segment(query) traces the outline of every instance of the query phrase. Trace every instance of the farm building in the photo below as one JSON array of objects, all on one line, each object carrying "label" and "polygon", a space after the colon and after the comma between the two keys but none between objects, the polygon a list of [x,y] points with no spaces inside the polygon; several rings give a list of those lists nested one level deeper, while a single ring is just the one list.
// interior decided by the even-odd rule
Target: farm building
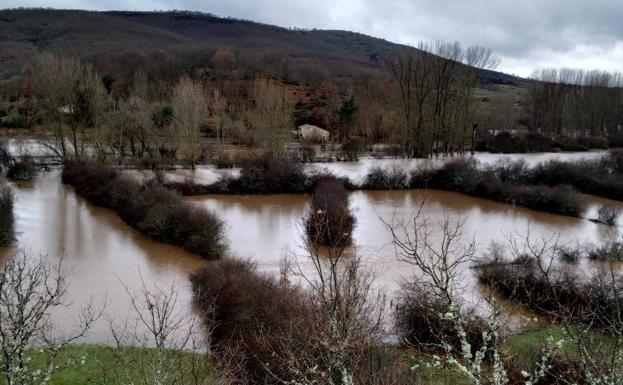
[{"label": "farm building", "polygon": [[329,139],[330,133],[326,130],[314,125],[308,124],[304,124],[298,127],[298,134],[301,139],[314,142],[327,142]]}]

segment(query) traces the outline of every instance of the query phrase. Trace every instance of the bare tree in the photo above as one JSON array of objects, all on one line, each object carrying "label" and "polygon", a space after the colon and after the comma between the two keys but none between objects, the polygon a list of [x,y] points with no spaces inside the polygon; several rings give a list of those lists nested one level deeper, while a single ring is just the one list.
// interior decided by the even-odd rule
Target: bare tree
[{"label": "bare tree", "polygon": [[288,137],[292,122],[292,105],[286,100],[286,96],[282,89],[273,81],[268,80],[266,81],[259,81],[256,85],[254,97],[255,105],[247,112],[247,118],[254,132],[257,144],[271,154],[281,154],[284,149],[283,146]]},{"label": "bare tree", "polygon": [[[89,303],[79,313],[77,329],[69,335],[61,335],[50,318],[50,311],[65,305],[63,298],[66,292],[67,271],[63,270],[61,261],[55,265],[50,264],[44,256],[34,257],[22,251],[17,251],[9,256],[4,262],[0,274],[0,370],[8,385],[44,384],[50,381],[58,371],[74,364],[76,360],[70,359],[60,362],[59,355],[62,348],[84,336],[102,312],[95,311]],[[33,349],[40,349],[42,360],[33,361]]]},{"label": "bare tree", "polygon": [[425,53],[431,49],[428,44],[420,43],[419,51],[414,48],[405,48],[386,60],[386,65],[397,84],[398,88],[400,112],[403,126],[403,151],[410,157],[424,155],[422,144],[424,129],[426,104],[432,92],[432,77],[430,57]]},{"label": "bare tree", "polygon": [[[544,313],[557,321],[564,331],[564,344],[569,345],[578,354],[578,366],[572,373],[571,377],[558,375],[558,379],[564,383],[586,383],[592,385],[623,385],[623,288],[620,268],[613,265],[602,265],[592,276],[582,277],[575,275],[568,280],[565,276],[565,272],[556,265],[557,252],[560,248],[558,237],[533,239],[529,231],[524,235],[514,235],[509,238],[509,249],[513,259],[521,258],[532,262],[530,266],[535,266],[529,273],[543,283],[545,291],[538,294],[547,297],[553,306],[539,308],[540,312]],[[517,290],[533,291],[528,287],[518,287]]]},{"label": "bare tree", "polygon": [[53,134],[53,142],[45,144],[64,160],[72,157],[79,158],[86,155],[86,147],[89,131],[94,129],[96,134],[101,124],[107,93],[99,75],[90,65],[82,64],[77,58],[60,58],[48,53],[43,53],[38,59],[35,67],[36,81],[35,94],[40,117],[42,117],[45,125],[49,125]]},{"label": "bare tree", "polygon": [[366,362],[373,350],[379,349],[383,326],[385,299],[383,292],[373,287],[374,277],[356,254],[347,253],[344,245],[325,247],[311,241],[307,241],[303,230],[301,237],[306,247],[306,256],[312,267],[310,270],[298,263],[290,254],[282,265],[282,281],[289,285],[293,279],[302,284],[302,288],[309,294],[309,300],[316,311],[312,313],[310,338],[307,348],[303,351],[292,350],[287,340],[274,354],[281,355],[283,364],[292,375],[293,380],[279,379],[284,383],[316,384],[320,383],[345,385],[364,382],[363,378],[372,374],[365,372]]},{"label": "bare tree", "polygon": [[[453,330],[460,342],[459,347],[447,340],[443,340],[436,346],[446,353],[443,358],[434,357],[435,365],[439,365],[443,362],[474,385],[487,384],[503,385],[508,383],[507,371],[501,350],[503,336],[500,324],[500,311],[492,297],[487,298],[492,310],[486,317],[486,327],[482,334],[482,339],[476,347],[467,337],[465,316],[461,308],[461,273],[472,260],[475,252],[474,241],[464,241],[462,229],[464,223],[460,218],[454,221],[447,217],[435,223],[423,216],[423,204],[412,219],[407,221],[393,219],[389,222],[384,221],[385,225],[392,237],[398,259],[414,266],[421,272],[421,277],[414,277],[415,284],[427,288],[429,293],[441,301],[444,305],[445,310],[440,316]],[[549,360],[555,348],[553,340],[548,340],[547,350],[536,364],[533,371],[524,373],[526,384],[534,384],[545,375]]]},{"label": "bare tree", "polygon": [[126,286],[125,288],[131,303],[131,316],[121,326],[109,320],[110,330],[117,348],[114,353],[118,364],[123,370],[123,377],[119,380],[125,383],[138,383],[146,385],[201,384],[212,384],[218,382],[218,378],[214,375],[207,350],[211,327],[200,328],[199,318],[180,304],[179,287],[174,284],[167,288],[149,288],[141,278],[141,290],[135,294]]},{"label": "bare tree", "polygon": [[194,170],[200,151],[201,125],[205,120],[207,108],[207,101],[202,86],[187,77],[182,77],[178,82],[173,91],[173,96],[172,105],[174,112],[173,119],[173,123],[181,139],[191,166]]}]

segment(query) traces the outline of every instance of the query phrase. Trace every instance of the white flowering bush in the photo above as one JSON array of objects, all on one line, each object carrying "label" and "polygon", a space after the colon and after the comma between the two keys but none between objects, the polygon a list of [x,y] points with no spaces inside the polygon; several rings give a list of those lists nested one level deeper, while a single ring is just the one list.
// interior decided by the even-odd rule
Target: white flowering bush
[{"label": "white flowering bush", "polygon": [[[458,345],[442,338],[437,347],[446,354],[442,356],[433,356],[432,367],[444,367],[454,371],[474,385],[506,385],[509,381],[508,374],[501,348],[504,343],[500,325],[500,311],[492,296],[486,298],[492,310],[486,318],[486,326],[482,332],[482,337],[476,346],[471,343],[466,332],[466,321],[459,302],[461,285],[458,279],[465,265],[473,261],[475,251],[474,242],[464,243],[462,239],[462,220],[453,222],[448,218],[435,224],[422,217],[422,208],[414,218],[408,222],[385,223],[392,235],[398,259],[413,265],[423,274],[415,280],[418,284],[427,288],[427,292],[439,299],[445,306],[446,310],[438,315],[450,328],[459,341]],[[523,372],[524,384],[533,385],[543,378],[550,367],[550,361],[558,345],[550,337],[541,356],[534,366],[534,370]],[[416,370],[419,365],[411,369]]]}]

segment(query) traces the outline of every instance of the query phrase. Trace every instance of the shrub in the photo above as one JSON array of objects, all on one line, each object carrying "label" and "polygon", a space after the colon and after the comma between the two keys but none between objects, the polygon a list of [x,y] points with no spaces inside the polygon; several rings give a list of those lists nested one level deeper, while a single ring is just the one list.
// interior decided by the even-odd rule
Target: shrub
[{"label": "shrub", "polygon": [[596,246],[592,245],[587,247],[587,254],[588,258],[592,260],[607,261],[623,261],[623,242],[613,241],[615,242],[607,242],[600,246]]},{"label": "shrub", "polygon": [[523,159],[517,161],[513,161],[508,158],[499,159],[496,163],[487,167],[486,170],[495,174],[503,183],[518,184],[524,184],[529,177],[530,171],[526,163]]},{"label": "shrub", "polygon": [[606,205],[602,205],[598,210],[598,216],[597,221],[604,224],[611,225],[615,225],[620,214],[620,209],[616,207]]},{"label": "shrub", "polygon": [[366,175],[362,186],[363,189],[383,190],[404,189],[409,186],[406,173],[400,169],[396,167],[387,170],[382,168],[379,166],[373,166]]},{"label": "shrub", "polygon": [[549,151],[558,144],[552,139],[537,133],[531,133],[521,136],[515,135],[504,130],[486,141],[486,150],[498,153],[513,153],[536,152],[542,152]]},{"label": "shrub", "polygon": [[236,162],[234,158],[231,156],[222,151],[218,151],[215,155],[211,160],[212,164],[214,164],[217,169],[223,169],[232,168],[236,166]]},{"label": "shrub", "polygon": [[219,259],[224,253],[223,222],[211,212],[193,206],[183,201],[180,195],[153,181],[143,185],[132,179],[108,167],[89,163],[71,163],[65,164],[62,177],[63,182],[73,185],[77,194],[97,205],[109,208],[117,212],[123,220],[143,233],[163,242],[181,246],[207,259]]},{"label": "shrub", "polygon": [[316,155],[316,151],[313,145],[307,144],[303,144],[301,145],[300,154],[300,160],[303,162],[312,162],[314,159]]},{"label": "shrub", "polygon": [[20,160],[16,160],[10,164],[7,170],[7,178],[18,181],[25,181],[30,180],[35,177],[37,171],[34,163],[30,157],[25,157]]},{"label": "shrub", "polygon": [[560,260],[565,263],[570,264],[577,264],[580,260],[582,256],[582,252],[579,248],[565,247],[558,247],[556,251]]},{"label": "shrub", "polygon": [[607,149],[609,145],[608,139],[604,137],[596,136],[591,136],[587,137],[581,137],[577,138],[577,141],[582,145],[588,148],[601,149]]},{"label": "shrub", "polygon": [[575,139],[571,138],[562,138],[557,141],[557,145],[561,150],[566,151],[573,151],[577,152],[582,151],[587,151],[590,149],[580,143]]},{"label": "shrub", "polygon": [[346,245],[350,243],[355,220],[349,209],[349,200],[347,192],[343,184],[337,179],[333,177],[326,177],[318,179],[313,187],[312,200],[309,213],[306,219],[306,225],[307,233],[311,241],[323,245],[334,247]]},{"label": "shrub", "polygon": [[[436,298],[434,294],[427,292],[421,284],[409,283],[402,286],[395,312],[395,324],[398,333],[403,341],[410,345],[425,349],[447,343],[459,352],[462,348],[460,339],[453,324],[442,316],[448,311],[447,306],[444,302]],[[486,321],[476,315],[474,311],[470,311],[463,314],[464,326],[468,341],[474,350],[483,345],[482,333],[487,330]]]},{"label": "shrub", "polygon": [[584,211],[584,203],[580,196],[571,187],[562,185],[552,187],[540,185],[534,186],[518,186],[509,193],[508,202],[517,205],[537,210],[576,217],[580,217]]},{"label": "shrub", "polygon": [[613,148],[623,147],[623,133],[615,133],[607,137],[610,147]]},{"label": "shrub", "polygon": [[511,262],[497,261],[481,264],[478,268],[478,278],[481,283],[492,287],[504,297],[522,304],[539,313],[550,315],[555,321],[558,316],[570,316],[583,323],[596,327],[607,327],[610,319],[622,317],[623,299],[613,293],[610,282],[606,282],[598,271],[587,279],[582,278],[577,274],[565,269],[561,270],[549,270],[547,278],[538,268],[534,258],[528,256]]},{"label": "shrub", "polygon": [[243,162],[240,177],[232,185],[232,190],[244,193],[260,194],[283,193],[300,193],[305,191],[305,176],[302,165],[298,162],[287,158],[265,155],[254,159],[249,159]]},{"label": "shrub", "polygon": [[0,246],[6,246],[10,244],[14,241],[14,215],[13,211],[14,203],[14,194],[10,187],[5,187],[0,190]]},{"label": "shrub", "polygon": [[[233,358],[242,368],[243,373],[237,373],[239,377],[247,379],[252,384],[274,383],[276,374],[282,381],[291,378],[292,374],[273,352],[285,338],[297,346],[292,349],[309,349],[310,322],[306,321],[311,317],[312,309],[305,293],[295,288],[280,284],[270,277],[257,272],[254,265],[245,261],[225,259],[204,268],[191,276],[191,280],[195,301],[202,310],[208,325],[213,327],[211,336],[214,351],[219,356],[226,359],[234,345],[238,347]],[[292,333],[292,328],[296,328],[296,333]]]},{"label": "shrub", "polygon": [[356,137],[352,137],[345,139],[342,143],[342,149],[345,159],[352,161],[357,161],[359,158],[359,154],[364,151],[365,144],[362,138]]},{"label": "shrub", "polygon": [[13,160],[13,158],[10,154],[8,147],[8,146],[5,141],[0,141],[0,168],[8,168],[8,167]]},{"label": "shrub", "polygon": [[447,163],[439,169],[434,169],[414,170],[411,175],[411,181],[410,186],[413,188],[433,188],[461,192],[471,194],[475,189],[477,182],[477,178],[481,173],[478,169],[478,161],[474,158],[462,158]]}]

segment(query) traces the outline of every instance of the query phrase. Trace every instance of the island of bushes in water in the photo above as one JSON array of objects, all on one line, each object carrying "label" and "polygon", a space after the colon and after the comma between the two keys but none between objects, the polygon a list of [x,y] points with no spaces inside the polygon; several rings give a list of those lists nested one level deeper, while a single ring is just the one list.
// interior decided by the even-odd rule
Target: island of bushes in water
[{"label": "island of bushes in water", "polygon": [[[615,200],[623,200],[623,150],[612,150],[598,159],[570,162],[554,160],[529,167],[523,160],[513,161],[503,159],[491,165],[481,165],[475,158],[463,157],[448,161],[442,167],[414,169],[410,172],[397,168],[372,167],[365,176],[362,183],[358,185],[344,177],[339,178],[346,189],[383,190],[417,189],[426,188],[452,191],[541,211],[570,216],[581,217],[585,210],[585,204],[580,193],[591,194]],[[227,176],[211,184],[198,184],[191,181],[177,182],[164,182],[167,187],[184,195],[241,194],[311,193],[316,180],[333,175],[323,171],[306,173],[300,163],[277,157],[264,156],[242,161],[240,175],[236,177]]]}]

